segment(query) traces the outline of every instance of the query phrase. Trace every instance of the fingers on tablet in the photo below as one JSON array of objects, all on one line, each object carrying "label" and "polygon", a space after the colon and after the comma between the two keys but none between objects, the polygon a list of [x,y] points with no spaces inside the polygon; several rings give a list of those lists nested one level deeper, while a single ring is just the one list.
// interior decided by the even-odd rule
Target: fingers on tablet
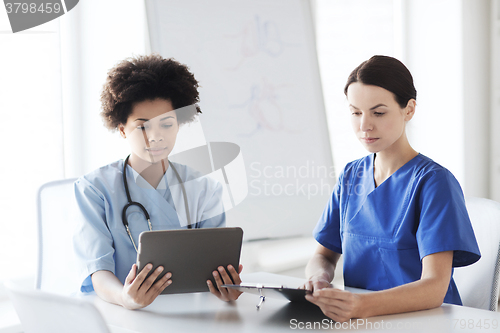
[{"label": "fingers on tablet", "polygon": [[[218,273],[216,276],[216,278],[218,277],[221,282],[221,286],[223,284],[231,284],[233,283],[223,266],[219,266],[217,269]],[[219,284],[218,286],[220,287]]]},{"label": "fingers on tablet", "polygon": [[225,300],[224,295],[220,292],[222,291],[220,290],[225,288],[221,288],[222,283],[219,275],[217,271],[213,271],[212,275],[213,274],[215,282],[217,286],[216,288],[212,281],[208,280],[207,279],[207,284],[211,293],[218,297],[219,299],[224,300]]},{"label": "fingers on tablet", "polygon": [[219,298],[220,298],[220,292],[214,288],[213,283],[209,280],[207,280],[207,285],[209,289],[210,292],[215,295]]},{"label": "fingers on tablet", "polygon": [[163,270],[163,268],[164,267],[160,266],[156,268],[152,273],[143,283],[141,287],[141,288],[143,287],[146,289],[144,290],[149,290]]},{"label": "fingers on tablet", "polygon": [[229,265],[228,268],[230,275],[228,273],[222,266],[218,267],[217,271],[212,272],[217,285],[218,291],[216,291],[214,286],[210,283],[208,284],[211,292],[221,299],[225,301],[230,301],[235,300],[240,296],[241,292],[235,290],[222,287],[223,284],[240,284],[241,282],[240,278],[233,266]]},{"label": "fingers on tablet", "polygon": [[157,295],[161,294],[162,291],[172,283],[172,279],[171,281],[170,279],[172,275],[170,272],[167,272],[162,278],[156,282],[153,286]]},{"label": "fingers on tablet", "polygon": [[[232,265],[229,265],[228,268],[228,270],[231,275],[232,279],[235,285],[236,284],[241,284],[241,280],[239,274]],[[242,267],[240,264],[240,273],[242,268]]]},{"label": "fingers on tablet", "polygon": [[129,285],[130,284],[132,283],[136,276],[137,270],[137,265],[135,264],[133,264],[130,271],[125,280],[125,283]]}]

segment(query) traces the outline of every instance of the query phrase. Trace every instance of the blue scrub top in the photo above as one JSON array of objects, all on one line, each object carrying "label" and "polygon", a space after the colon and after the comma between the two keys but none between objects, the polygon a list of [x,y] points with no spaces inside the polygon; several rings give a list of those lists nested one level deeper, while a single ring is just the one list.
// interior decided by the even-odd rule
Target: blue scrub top
[{"label": "blue scrub top", "polygon": [[[346,286],[361,288],[371,290],[383,290],[412,282],[420,279],[422,271],[421,259],[430,254],[446,251],[454,251],[453,267],[467,266],[479,260],[480,253],[466,208],[463,194],[459,183],[449,171],[422,154],[418,155],[408,162],[376,188],[374,179],[373,166],[375,155],[373,154],[347,164],[341,175],[330,199],[313,233],[316,240],[325,247],[344,256],[344,282]],[[461,305],[461,299],[452,276],[444,302]]]},{"label": "blue scrub top", "polygon": [[[73,240],[78,266],[80,267],[81,291],[86,292],[94,291],[90,275],[100,270],[112,271],[123,284],[132,266],[136,261],[137,254],[122,222],[122,209],[128,203],[122,178],[124,160],[119,160],[79,178],[74,185],[76,199],[79,209],[76,228]],[[167,230],[188,228],[179,220],[179,215],[185,214],[181,190],[174,187],[170,190],[168,184],[173,184],[175,176],[170,166],[156,189],[152,187],[131,167],[127,166],[127,178],[130,194],[133,201],[141,203],[149,213],[154,230]],[[201,177],[191,169],[183,165],[174,164],[183,182],[189,181],[186,191],[191,220],[198,223],[201,228],[225,226],[225,216],[222,201],[222,186],[210,177]],[[140,233],[149,230],[147,222],[141,210],[134,205],[126,209],[130,232],[137,246]],[[174,201],[181,202],[180,212],[175,211]],[[172,195],[180,196],[173,200]]]}]

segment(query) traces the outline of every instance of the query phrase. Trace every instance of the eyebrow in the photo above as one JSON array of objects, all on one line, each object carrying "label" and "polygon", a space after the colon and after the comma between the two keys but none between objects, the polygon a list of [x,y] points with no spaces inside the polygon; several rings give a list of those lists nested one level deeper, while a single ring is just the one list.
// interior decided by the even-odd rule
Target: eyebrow
[{"label": "eyebrow", "polygon": [[[380,103],[370,108],[370,110],[373,110],[379,107],[384,106],[382,107],[387,107],[387,105]],[[360,109],[355,106],[351,104],[349,106],[354,108],[354,109],[358,110]]]},{"label": "eyebrow", "polygon": [[[149,121],[149,119],[143,118],[138,118],[134,120],[137,121],[145,121],[145,122]],[[169,118],[176,119],[172,116],[168,116],[161,118],[160,121],[161,121],[165,120]]]}]

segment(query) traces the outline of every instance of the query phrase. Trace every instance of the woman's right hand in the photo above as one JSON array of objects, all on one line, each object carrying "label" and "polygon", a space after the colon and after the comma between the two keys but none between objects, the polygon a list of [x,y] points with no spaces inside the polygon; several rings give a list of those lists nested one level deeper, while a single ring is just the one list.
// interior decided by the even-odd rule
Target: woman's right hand
[{"label": "woman's right hand", "polygon": [[336,266],[341,254],[333,251],[319,244],[314,254],[308,263],[305,272],[308,279],[300,288],[308,290],[312,292],[326,288],[331,288],[332,286],[330,282],[333,280]]},{"label": "woman's right hand", "polygon": [[134,263],[125,281],[121,296],[122,306],[128,309],[139,309],[147,306],[152,303],[163,290],[172,283],[171,277],[172,275],[170,272],[166,273],[161,279],[155,282],[156,278],[160,275],[163,270],[163,267],[159,267],[146,279],[147,276],[153,267],[151,263],[148,263],[138,275],[137,273],[138,267]]},{"label": "woman's right hand", "polygon": [[305,289],[314,292],[314,291],[326,288],[330,288],[333,286],[325,275],[312,275],[301,287],[300,285],[299,289]]}]

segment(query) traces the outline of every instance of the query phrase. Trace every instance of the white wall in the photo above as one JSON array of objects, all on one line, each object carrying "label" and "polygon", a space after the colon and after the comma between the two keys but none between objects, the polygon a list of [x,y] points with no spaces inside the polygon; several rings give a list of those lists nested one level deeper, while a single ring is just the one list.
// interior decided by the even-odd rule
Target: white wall
[{"label": "white wall", "polygon": [[25,32],[11,34],[7,13],[0,8],[0,113],[3,127],[0,131],[0,174],[2,178],[0,189],[0,209],[1,213],[0,224],[0,280],[31,274],[34,270],[36,262],[36,195],[39,186],[46,182],[63,177],[61,114],[59,39],[58,27],[54,20]]},{"label": "white wall", "polygon": [[63,72],[67,73],[64,78],[63,102],[65,107],[66,141],[65,151],[66,159],[66,177],[79,176],[121,158],[125,158],[128,153],[128,146],[118,133],[112,133],[104,127],[100,115],[100,93],[106,78],[107,71],[117,63],[125,58],[146,53],[148,43],[145,16],[145,7],[143,1],[133,0],[126,0],[114,1],[85,0],[80,2],[75,8],[60,18],[61,31],[67,32],[62,36],[63,56]]},{"label": "white wall", "polygon": [[492,94],[490,99],[491,103],[490,124],[490,161],[490,175],[491,179],[490,184],[490,188],[491,198],[497,201],[500,201],[500,133],[499,129],[500,121],[500,0],[492,0],[491,15],[492,21],[491,32],[491,43],[492,47],[490,60],[491,66],[490,72],[491,74],[491,86],[490,90]]},{"label": "white wall", "polygon": [[410,131],[411,141],[417,149],[452,171],[460,182],[466,196],[490,197],[490,130],[490,12],[491,0],[407,0],[405,16],[407,20],[406,45],[407,64],[414,76],[418,94],[418,111]]},{"label": "white wall", "polygon": [[467,195],[481,197],[491,197],[489,170],[490,170],[490,142],[491,138],[490,125],[491,104],[490,99],[490,81],[491,63],[490,59],[491,49],[490,44],[491,26],[490,22],[491,0],[462,0],[462,28],[463,76],[462,97],[464,120],[463,128],[464,134],[464,149],[463,158],[465,178],[464,183]]},{"label": "white wall", "polygon": [[408,30],[406,34],[406,63],[413,75],[417,93],[417,109],[416,116],[412,119],[409,131],[410,141],[416,150],[426,155],[450,170],[464,187],[463,144],[464,139],[463,120],[462,80],[463,63],[461,30],[461,10],[460,1],[452,0],[408,0],[406,10],[406,17]]},{"label": "white wall", "polygon": [[335,168],[338,173],[348,162],[368,154],[352,132],[350,122],[350,114],[343,91],[347,78],[351,71],[363,61],[376,54],[387,55],[394,55],[393,0],[338,0],[334,1],[326,0],[316,0],[315,5],[317,34],[316,32],[319,63],[326,108]]}]

